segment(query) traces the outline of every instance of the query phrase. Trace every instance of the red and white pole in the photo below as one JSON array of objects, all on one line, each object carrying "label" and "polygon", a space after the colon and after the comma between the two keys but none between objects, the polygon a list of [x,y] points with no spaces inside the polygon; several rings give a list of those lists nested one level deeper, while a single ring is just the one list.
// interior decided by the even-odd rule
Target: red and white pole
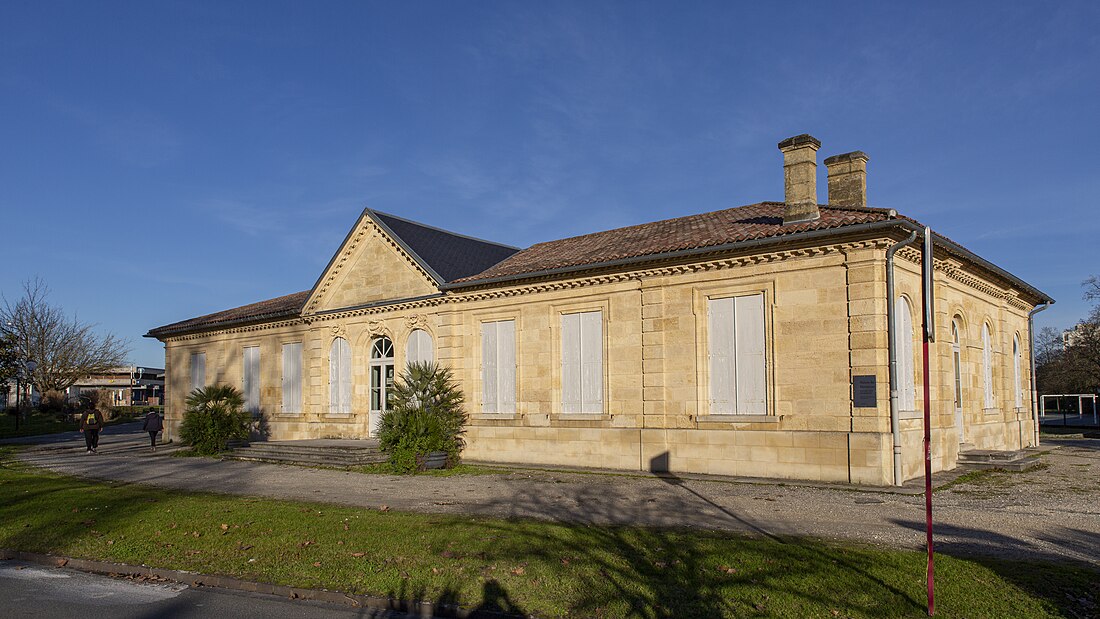
[{"label": "red and white pole", "polygon": [[925,471],[925,500],[926,522],[927,567],[926,571],[928,616],[934,615],[934,567],[932,513],[932,496],[931,423],[930,368],[929,345],[935,340],[934,325],[933,257],[932,235],[930,229],[926,227],[924,231],[924,243],[922,255],[922,301],[924,318],[923,357],[924,436],[923,440]]}]

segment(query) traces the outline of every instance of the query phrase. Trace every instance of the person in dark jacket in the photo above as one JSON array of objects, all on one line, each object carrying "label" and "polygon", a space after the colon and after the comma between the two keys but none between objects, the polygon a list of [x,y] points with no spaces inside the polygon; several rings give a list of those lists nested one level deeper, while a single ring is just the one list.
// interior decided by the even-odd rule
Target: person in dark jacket
[{"label": "person in dark jacket", "polygon": [[144,419],[143,429],[149,433],[150,439],[151,450],[156,452],[156,439],[157,435],[163,428],[163,422],[159,413],[154,410],[148,412]]},{"label": "person in dark jacket", "polygon": [[97,453],[100,431],[103,427],[104,421],[102,414],[95,407],[91,407],[81,414],[80,431],[84,436],[87,448],[86,453]]}]

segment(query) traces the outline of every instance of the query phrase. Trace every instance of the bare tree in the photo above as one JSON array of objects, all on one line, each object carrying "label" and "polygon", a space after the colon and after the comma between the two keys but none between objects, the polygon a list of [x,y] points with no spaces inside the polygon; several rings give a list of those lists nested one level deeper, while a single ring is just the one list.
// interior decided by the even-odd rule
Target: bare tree
[{"label": "bare tree", "polygon": [[32,359],[38,363],[30,378],[30,382],[40,391],[54,390],[63,391],[82,378],[101,373],[125,364],[129,351],[125,341],[111,334],[99,334],[95,332],[95,325],[81,322],[75,315],[70,319],[60,307],[50,305],[48,301],[49,289],[40,278],[24,281],[22,298],[12,304],[5,296],[0,313],[0,329],[14,340],[17,353],[21,360]]}]

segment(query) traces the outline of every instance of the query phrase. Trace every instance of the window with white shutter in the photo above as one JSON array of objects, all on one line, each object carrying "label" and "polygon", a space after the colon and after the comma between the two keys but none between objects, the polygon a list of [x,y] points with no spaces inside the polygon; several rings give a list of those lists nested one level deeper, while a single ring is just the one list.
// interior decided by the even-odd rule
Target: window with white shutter
[{"label": "window with white shutter", "polygon": [[515,413],[516,407],[515,395],[516,387],[515,324],[514,319],[481,323],[482,369],[482,413]]},{"label": "window with white shutter", "polygon": [[206,386],[206,354],[202,352],[191,353],[191,390],[201,389]]},{"label": "window with white shutter", "polygon": [[338,337],[334,339],[330,347],[329,367],[330,371],[330,391],[329,414],[351,414],[351,353],[350,346],[346,339]]},{"label": "window with white shutter", "polygon": [[898,390],[898,403],[901,411],[916,411],[915,367],[913,339],[914,335],[911,309],[908,300],[904,297],[898,297],[895,302],[895,353],[897,366]]},{"label": "window with white shutter", "polygon": [[983,324],[982,334],[983,350],[983,355],[982,359],[983,367],[984,399],[984,408],[989,409],[995,407],[995,402],[993,380],[992,355],[992,339],[988,324]]},{"label": "window with white shutter", "polygon": [[766,358],[763,294],[708,299],[708,350],[710,401],[709,412],[716,415],[735,414],[767,415]]},{"label": "window with white shutter", "polygon": [[1019,340],[1019,336],[1014,336],[1013,343],[1013,356],[1014,378],[1014,404],[1016,408],[1023,408],[1021,369],[1021,357]]},{"label": "window with white shutter", "polygon": [[433,345],[431,335],[423,329],[417,329],[410,334],[407,342],[406,353],[406,359],[407,363],[430,363],[434,360]]},{"label": "window with white shutter", "polygon": [[258,346],[243,348],[243,356],[242,389],[245,402],[245,410],[257,416],[260,411],[260,350]]},{"label": "window with white shutter", "polygon": [[301,414],[302,391],[301,375],[302,343],[289,343],[282,346],[282,414]]},{"label": "window with white shutter", "polygon": [[592,311],[567,314],[561,316],[561,357],[562,413],[603,413],[603,356],[602,311]]}]

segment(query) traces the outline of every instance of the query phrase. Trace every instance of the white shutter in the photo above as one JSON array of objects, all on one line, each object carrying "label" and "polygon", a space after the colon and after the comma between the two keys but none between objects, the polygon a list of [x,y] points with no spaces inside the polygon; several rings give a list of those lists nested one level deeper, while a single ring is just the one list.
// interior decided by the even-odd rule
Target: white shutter
[{"label": "white shutter", "polygon": [[561,383],[562,413],[580,413],[582,408],[581,374],[582,370],[581,345],[581,319],[580,314],[562,314],[561,321]]},{"label": "white shutter", "polygon": [[911,311],[908,303],[903,297],[899,297],[895,303],[897,319],[895,327],[895,343],[897,364],[899,405],[902,411],[911,411],[916,409],[913,349],[913,331]]},{"label": "white shutter", "polygon": [[282,395],[283,399],[282,410],[283,414],[296,414],[301,412],[302,391],[301,386],[301,367],[302,343],[283,344],[282,353],[283,373],[282,378]]},{"label": "white shutter", "polygon": [[245,399],[245,409],[254,414],[258,413],[260,409],[260,347],[245,347],[243,357],[243,388]]},{"label": "white shutter", "polygon": [[487,413],[499,413],[497,358],[498,351],[497,346],[497,327],[499,323],[487,322],[481,324],[482,332],[482,412]]},{"label": "white shutter", "polygon": [[603,413],[603,365],[602,312],[596,311],[579,314],[581,321],[580,345],[581,353],[581,412],[588,413]]},{"label": "white shutter", "polygon": [[498,393],[498,413],[516,413],[516,377],[515,324],[513,320],[497,322],[497,365],[498,377],[497,381]]},{"label": "white shutter", "polygon": [[983,368],[984,390],[984,408],[992,408],[995,406],[992,374],[992,359],[991,336],[987,325],[983,325],[982,337],[983,341]]},{"label": "white shutter", "polygon": [[351,414],[352,410],[351,402],[352,400],[352,365],[350,344],[345,339],[341,339],[340,383],[341,387],[340,400],[340,412],[344,414]]},{"label": "white shutter", "polygon": [[330,391],[329,404],[329,413],[334,414],[339,412],[341,387],[340,382],[340,363],[339,346],[340,338],[336,338],[332,343],[330,347],[329,364],[330,371],[329,382]]},{"label": "white shutter", "polygon": [[1019,338],[1014,335],[1013,346],[1014,384],[1014,403],[1016,408],[1020,408],[1023,406],[1021,389],[1022,383],[1021,377],[1020,362],[1021,353],[1020,352]]},{"label": "white shutter", "polygon": [[206,356],[204,352],[191,353],[191,390],[200,389],[206,386],[206,362]]},{"label": "white shutter", "polygon": [[735,412],[733,396],[734,376],[733,365],[734,337],[734,298],[724,298],[708,300],[708,344],[710,395],[710,414],[731,414]]},{"label": "white shutter", "polygon": [[408,339],[406,355],[408,363],[429,363],[433,361],[433,345],[431,336],[425,330],[417,329],[412,332]]},{"label": "white shutter", "polygon": [[734,339],[736,356],[734,364],[736,410],[738,414],[766,415],[765,344],[763,294],[735,297],[735,332]]},{"label": "white shutter", "polygon": [[335,338],[330,348],[330,376],[329,380],[330,388],[329,414],[351,414],[351,357],[350,346],[345,338]]}]

